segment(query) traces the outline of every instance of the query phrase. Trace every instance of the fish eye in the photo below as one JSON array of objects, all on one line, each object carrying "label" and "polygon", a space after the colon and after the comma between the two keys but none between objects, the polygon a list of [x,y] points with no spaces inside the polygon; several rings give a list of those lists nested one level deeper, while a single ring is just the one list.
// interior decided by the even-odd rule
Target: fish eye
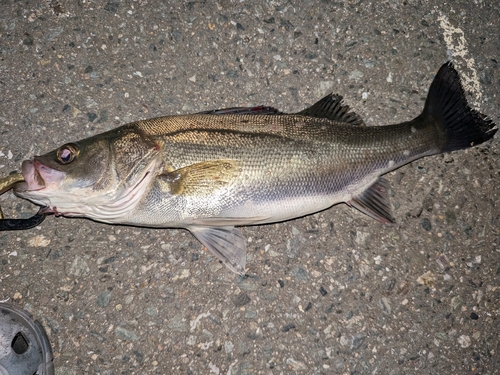
[{"label": "fish eye", "polygon": [[77,145],[73,144],[68,144],[61,146],[57,151],[57,157],[58,161],[62,164],[68,164],[72,162],[77,156],[79,153],[79,149]]}]

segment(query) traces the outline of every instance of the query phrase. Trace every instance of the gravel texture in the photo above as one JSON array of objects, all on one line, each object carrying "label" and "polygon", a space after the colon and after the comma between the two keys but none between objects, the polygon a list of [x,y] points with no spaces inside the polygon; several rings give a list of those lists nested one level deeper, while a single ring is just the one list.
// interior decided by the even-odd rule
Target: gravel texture
[{"label": "gravel texture", "polygon": [[[393,190],[391,199],[397,223],[391,226],[381,224],[342,204],[315,215],[279,224],[244,228],[248,241],[248,276],[238,277],[219,264],[188,232],[181,230],[158,230],[105,225],[82,219],[47,218],[41,226],[24,232],[0,232],[0,300],[8,299],[38,317],[51,337],[57,375],[95,374],[500,374],[500,157],[499,135],[490,143],[474,149],[421,159],[387,175]],[[500,124],[500,5],[494,1],[423,2],[414,0],[373,2],[359,1],[192,1],[0,1],[0,176],[19,168],[22,160],[137,119],[233,106],[270,105],[289,112],[301,110],[331,91],[344,95],[345,101],[372,126],[409,120],[419,113],[434,74],[443,63],[452,58],[464,81],[472,104]],[[37,211],[33,205],[8,193],[0,197],[0,204],[6,216],[26,217]]]}]

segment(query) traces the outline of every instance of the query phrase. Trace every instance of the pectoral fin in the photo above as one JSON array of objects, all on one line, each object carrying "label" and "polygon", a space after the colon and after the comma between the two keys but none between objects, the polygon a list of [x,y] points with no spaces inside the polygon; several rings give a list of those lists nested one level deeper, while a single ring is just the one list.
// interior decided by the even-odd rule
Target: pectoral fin
[{"label": "pectoral fin", "polygon": [[371,217],[383,223],[394,223],[395,221],[392,215],[388,196],[389,184],[386,179],[380,178],[371,186],[358,196],[354,197],[351,201],[347,202],[348,205],[352,206]]},{"label": "pectoral fin", "polygon": [[236,160],[212,160],[187,166],[159,176],[158,177],[168,184],[171,194],[176,195],[182,194],[191,195],[209,195],[215,190],[232,182],[240,171]]},{"label": "pectoral fin", "polygon": [[215,256],[232,271],[239,274],[243,274],[245,270],[246,256],[246,239],[240,230],[234,227],[227,226],[229,227],[192,227],[188,228],[191,233]]}]

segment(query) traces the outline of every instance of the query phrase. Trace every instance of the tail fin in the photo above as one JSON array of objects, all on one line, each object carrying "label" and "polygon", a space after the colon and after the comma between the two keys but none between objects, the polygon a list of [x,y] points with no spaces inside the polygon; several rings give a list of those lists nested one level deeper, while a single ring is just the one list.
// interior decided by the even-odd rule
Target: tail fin
[{"label": "tail fin", "polygon": [[495,123],[486,116],[475,110],[470,108],[468,104],[457,72],[450,61],[440,68],[430,87],[423,112],[421,116],[425,119],[430,118],[437,122],[441,140],[441,152],[446,152],[468,148],[482,143],[492,138],[497,131]]}]

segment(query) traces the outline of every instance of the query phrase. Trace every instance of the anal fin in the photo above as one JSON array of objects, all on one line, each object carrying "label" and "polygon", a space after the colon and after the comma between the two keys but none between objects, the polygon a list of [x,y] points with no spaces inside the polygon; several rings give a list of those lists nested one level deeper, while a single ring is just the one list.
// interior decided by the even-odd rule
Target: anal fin
[{"label": "anal fin", "polygon": [[389,185],[388,181],[383,178],[378,178],[371,186],[358,196],[352,198],[352,200],[346,203],[373,218],[383,223],[394,223],[395,221],[391,212],[390,203],[388,195]]},{"label": "anal fin", "polygon": [[246,253],[246,239],[240,230],[232,226],[220,227],[210,227],[194,226],[188,228],[191,233],[217,258],[232,271],[241,275],[245,273]]}]

